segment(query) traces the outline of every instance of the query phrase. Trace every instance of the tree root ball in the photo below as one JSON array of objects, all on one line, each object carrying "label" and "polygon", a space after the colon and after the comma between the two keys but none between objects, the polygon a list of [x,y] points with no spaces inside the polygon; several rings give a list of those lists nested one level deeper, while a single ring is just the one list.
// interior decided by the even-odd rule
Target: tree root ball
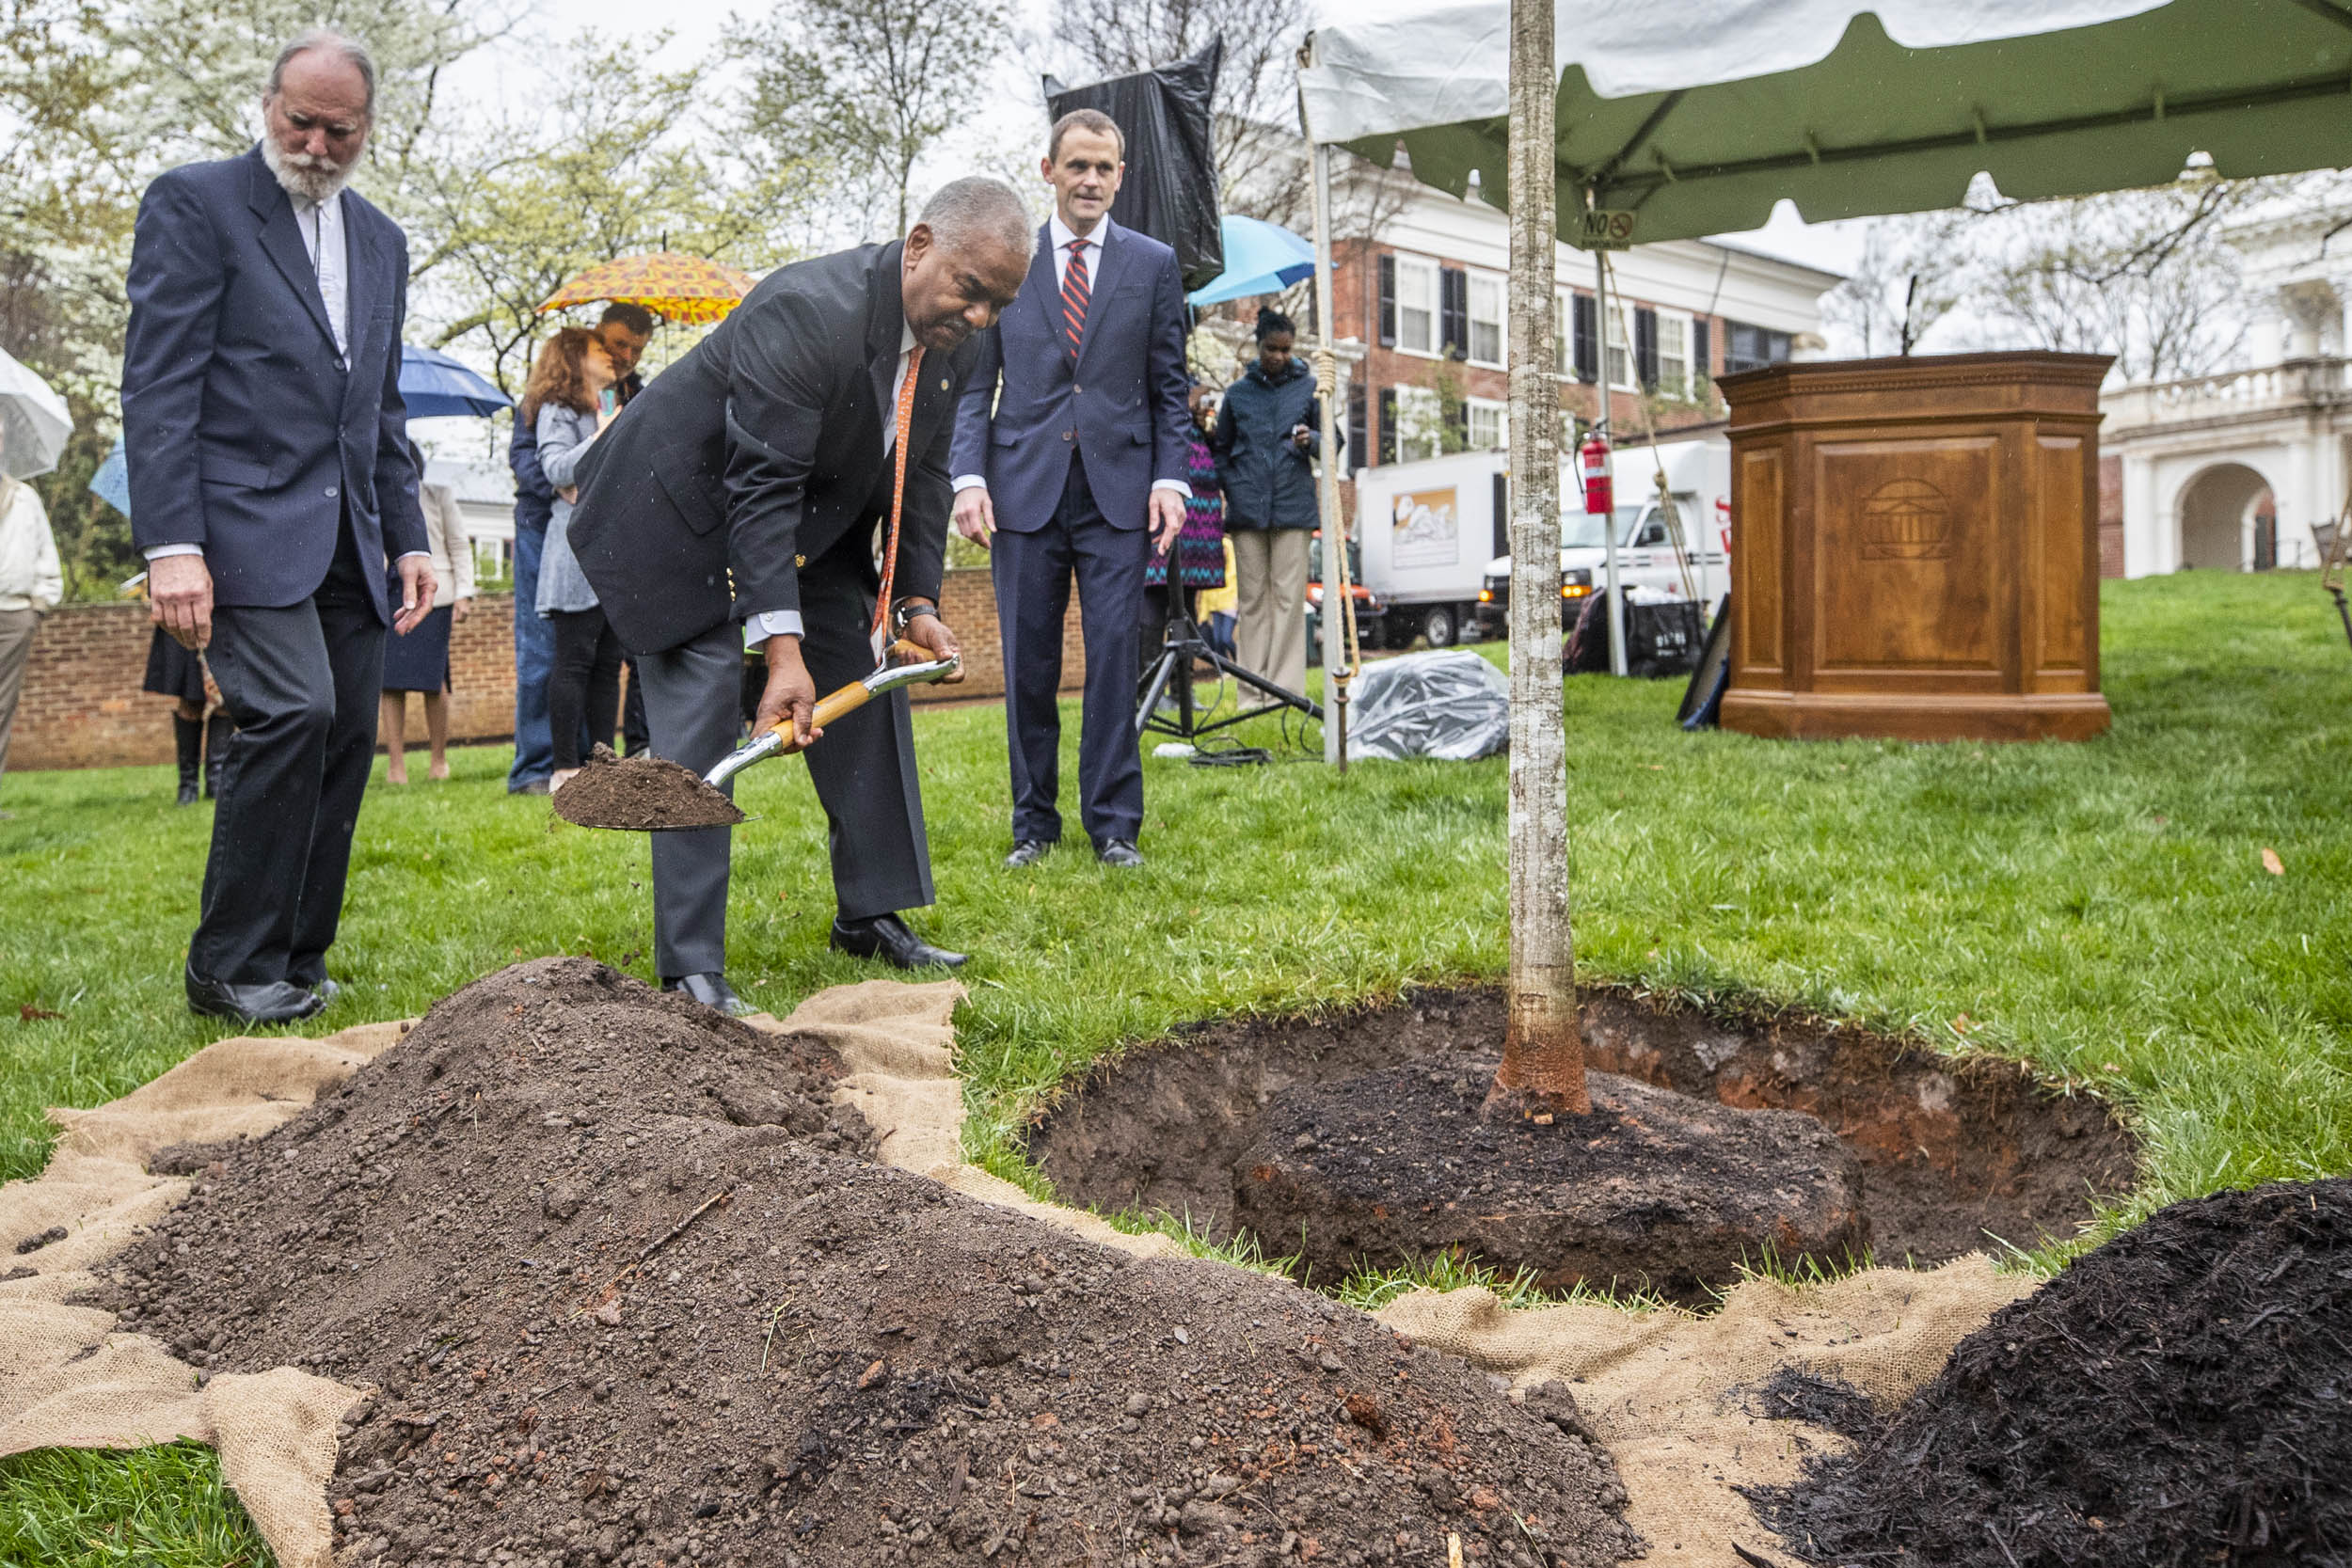
[{"label": "tree root ball", "polygon": [[1490,1059],[1434,1069],[1418,1064],[1275,1093],[1267,1106],[1259,1140],[1235,1166],[1239,1222],[1279,1251],[1301,1243],[1318,1279],[1452,1251],[1507,1273],[1525,1268],[1546,1288],[1633,1286],[1688,1300],[1732,1282],[1769,1255],[1786,1263],[1808,1257],[1839,1264],[1865,1252],[1868,1238],[1858,1161],[1820,1120],[1796,1112],[1740,1110],[1606,1073],[1590,1074],[1593,1114],[1539,1123],[1481,1115],[1495,1063]]}]

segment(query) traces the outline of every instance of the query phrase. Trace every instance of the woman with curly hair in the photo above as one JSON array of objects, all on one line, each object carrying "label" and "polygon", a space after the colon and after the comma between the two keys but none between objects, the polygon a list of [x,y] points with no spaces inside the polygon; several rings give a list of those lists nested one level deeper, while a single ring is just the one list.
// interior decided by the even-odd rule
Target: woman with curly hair
[{"label": "woman with curly hair", "polygon": [[622,648],[568,542],[568,526],[578,496],[576,474],[589,448],[617,414],[614,367],[602,342],[587,329],[566,326],[548,341],[533,366],[518,417],[535,421],[540,466],[556,496],[541,563],[535,611],[554,624],[555,650],[548,698],[554,767],[550,786],[560,788],[581,767],[580,737],[584,717],[592,742],[611,743],[617,721]]}]

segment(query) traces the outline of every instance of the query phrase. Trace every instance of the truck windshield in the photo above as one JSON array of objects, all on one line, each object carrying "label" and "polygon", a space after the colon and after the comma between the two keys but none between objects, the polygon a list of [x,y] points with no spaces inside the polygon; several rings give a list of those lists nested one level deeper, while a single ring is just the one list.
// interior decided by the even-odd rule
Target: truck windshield
[{"label": "truck windshield", "polygon": [[[1580,510],[1562,514],[1562,548],[1602,548],[1605,543],[1601,518]],[[1646,504],[1618,507],[1613,518],[1621,546],[1629,541],[1636,520],[1646,508]]]},{"label": "truck windshield", "polygon": [[1561,541],[1563,548],[1600,548],[1605,543],[1601,517],[1578,511],[1563,514]]}]

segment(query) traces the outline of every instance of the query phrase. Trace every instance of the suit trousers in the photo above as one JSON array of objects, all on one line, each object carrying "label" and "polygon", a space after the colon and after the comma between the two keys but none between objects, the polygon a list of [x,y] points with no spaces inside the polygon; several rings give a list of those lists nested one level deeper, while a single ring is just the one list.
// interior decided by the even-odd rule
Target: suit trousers
[{"label": "suit trousers", "polygon": [[[1288,690],[1303,694],[1306,677],[1305,599],[1311,535],[1308,530],[1234,530],[1228,535],[1233,547],[1237,584],[1236,663]],[[1267,698],[1245,687],[1241,700],[1245,705],[1263,705]]]},{"label": "suit trousers", "polygon": [[10,737],[34,637],[41,617],[40,611],[27,608],[16,610],[0,610],[0,773],[5,773]]},{"label": "suit trousers", "polygon": [[228,749],[203,883],[200,919],[189,950],[188,966],[204,977],[243,986],[283,980],[310,985],[326,977],[326,954],[337,936],[354,832],[375,747],[386,628],[374,604],[382,567],[363,571],[347,516],[327,575],[309,598],[283,608],[215,606],[207,661],[235,730]]},{"label": "suit trousers", "polygon": [[[803,753],[828,821],[830,856],[839,915],[850,921],[928,905],[934,899],[907,693],[902,690],[867,705],[826,728],[824,738]],[[636,657],[653,753],[704,773],[733,751],[742,731],[739,708],[744,671],[742,625],[731,619],[675,647]],[[652,834],[657,970],[663,979],[723,971],[732,830],[706,829]],[[874,662],[867,633],[875,592],[860,577],[857,552],[866,542],[855,538],[802,570],[803,655],[819,696],[872,673]],[[788,759],[763,767],[797,767]]]},{"label": "suit trousers", "polygon": [[1079,763],[1081,818],[1093,843],[1138,839],[1143,814],[1143,776],[1134,729],[1148,531],[1115,528],[1096,506],[1081,461],[1073,453],[1062,500],[1045,526],[1027,533],[999,530],[992,544],[1003,659],[1015,840],[1058,841],[1062,825],[1057,804],[1063,630],[1073,576],[1078,592],[1086,662]]}]

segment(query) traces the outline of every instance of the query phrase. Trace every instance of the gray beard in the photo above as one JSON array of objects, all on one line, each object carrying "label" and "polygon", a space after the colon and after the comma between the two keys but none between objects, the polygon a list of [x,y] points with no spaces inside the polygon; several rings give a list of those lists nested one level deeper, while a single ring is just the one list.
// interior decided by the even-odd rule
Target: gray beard
[{"label": "gray beard", "polygon": [[305,166],[296,166],[271,137],[264,135],[261,143],[265,164],[281,187],[295,199],[320,206],[338,195],[348,182],[353,166],[316,167],[305,157]]}]

